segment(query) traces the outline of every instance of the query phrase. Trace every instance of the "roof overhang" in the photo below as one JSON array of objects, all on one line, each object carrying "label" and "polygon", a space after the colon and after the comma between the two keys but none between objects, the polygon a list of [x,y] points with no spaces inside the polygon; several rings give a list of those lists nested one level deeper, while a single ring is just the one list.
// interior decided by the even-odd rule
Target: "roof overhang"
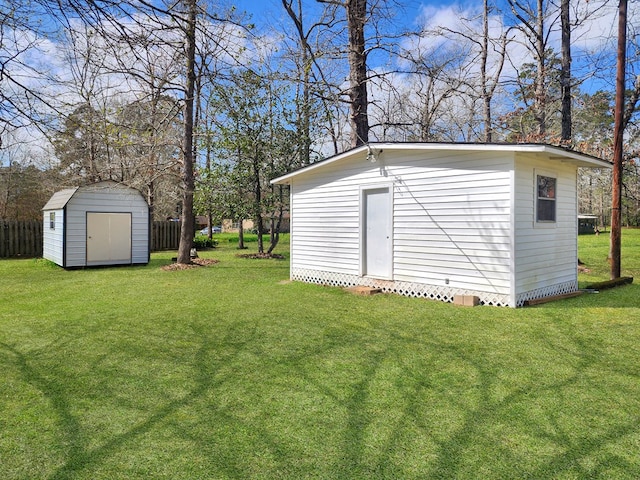
[{"label": "roof overhang", "polygon": [[544,154],[550,159],[572,164],[580,167],[593,168],[611,168],[611,163],[597,157],[577,152],[566,148],[542,144],[506,144],[454,143],[380,143],[376,142],[363,145],[294,171],[271,180],[271,184],[290,184],[291,180],[295,177],[309,173],[315,170],[340,161],[361,155],[365,159],[373,155],[372,159],[381,152],[389,153],[395,151],[450,151],[481,152],[502,152],[523,153]]},{"label": "roof overhang", "polygon": [[42,209],[42,211],[53,210],[60,210],[64,208],[76,192],[79,187],[74,188],[66,189],[54,193]]}]

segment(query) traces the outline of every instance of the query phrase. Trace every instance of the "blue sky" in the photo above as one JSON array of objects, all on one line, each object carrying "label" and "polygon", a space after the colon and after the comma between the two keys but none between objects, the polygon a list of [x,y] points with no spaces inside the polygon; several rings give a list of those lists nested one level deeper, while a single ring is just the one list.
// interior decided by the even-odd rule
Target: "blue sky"
[{"label": "blue sky", "polygon": [[[613,91],[614,72],[611,67],[615,64],[611,46],[615,44],[617,4],[614,0],[572,0],[572,6],[589,6],[608,4],[607,9],[603,10],[598,18],[594,18],[574,32],[574,49],[572,53],[576,75],[583,77],[584,81],[581,87],[585,92],[603,88]],[[399,30],[419,29],[424,26],[432,28],[447,26],[453,30],[460,29],[461,17],[477,17],[481,10],[482,2],[452,2],[413,0],[388,0],[390,4],[396,2],[404,6],[403,10],[399,10],[394,25]],[[233,5],[240,11],[246,11],[252,15],[258,31],[266,34],[270,30],[276,33],[291,28],[291,20],[286,16],[280,0],[228,0],[228,5]],[[42,62],[42,70],[65,72],[63,65],[56,63],[59,49],[54,40],[42,38],[37,42],[37,46],[30,54],[30,62]],[[524,62],[531,62],[531,58],[522,41],[514,41],[510,47],[510,55],[515,65],[506,65],[502,79],[515,74],[514,68],[520,67]],[[416,42],[415,46],[427,52],[434,51],[438,54],[438,46],[451,41],[435,37],[429,37]],[[398,65],[388,65],[389,57],[378,57],[372,56],[369,60],[369,68],[382,70]],[[493,18],[497,33],[506,25],[513,25],[514,20],[501,15]],[[630,24],[635,23],[635,19],[640,19],[640,14],[633,11],[640,9],[640,2],[630,2]],[[304,0],[304,7],[312,9],[320,7],[315,0]],[[590,62],[592,58],[601,58],[603,67],[593,68]],[[552,45],[559,51],[559,33],[555,31]],[[393,82],[403,82],[402,76],[394,76]],[[630,77],[635,72],[629,70]]]},{"label": "blue sky", "polygon": [[[604,4],[608,7],[600,11],[597,18],[594,18],[577,29],[573,35],[573,58],[576,71],[584,64],[587,56],[600,55],[604,47],[610,53],[612,45],[611,40],[617,33],[617,2],[610,0],[572,0],[572,9],[591,8]],[[412,0],[395,0],[404,7],[397,10],[397,27],[405,29],[418,28],[431,21],[431,27],[440,26],[447,26],[453,29],[459,28],[460,16],[473,16],[481,11],[482,6],[481,2],[459,1],[461,2]],[[231,0],[238,10],[243,10],[251,14],[258,29],[262,31],[267,28],[288,23],[280,0]],[[508,11],[505,0],[497,0],[503,11],[502,15],[496,16],[503,25],[513,25],[516,20]],[[558,52],[560,35],[557,29],[552,36],[551,44]],[[595,79],[586,81],[585,87],[591,91],[603,82]],[[637,7],[632,1],[629,6],[630,23],[634,24],[634,18],[638,18],[634,11]],[[527,55],[522,44],[520,48],[524,51],[518,52],[515,45],[516,51],[512,56],[526,61]],[[314,8],[319,4],[314,0],[305,0],[304,4],[305,8]],[[609,43],[604,42],[609,38]]]},{"label": "blue sky", "polygon": [[[245,11],[252,14],[254,22],[259,25],[265,20],[270,21],[275,19],[284,14],[284,10],[282,6],[281,0],[232,0],[231,4],[241,11]],[[409,25],[413,24],[423,5],[439,6],[442,5],[449,5],[453,2],[439,1],[434,1],[426,2],[418,0],[399,0],[404,7],[405,11],[401,14],[400,19]],[[314,0],[306,0],[304,6],[313,7],[318,3]]]}]

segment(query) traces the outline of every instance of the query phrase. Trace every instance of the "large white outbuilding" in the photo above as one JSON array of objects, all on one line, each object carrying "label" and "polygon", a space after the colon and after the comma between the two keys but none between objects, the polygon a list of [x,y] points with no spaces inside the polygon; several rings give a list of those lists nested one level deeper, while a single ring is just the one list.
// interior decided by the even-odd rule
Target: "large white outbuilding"
[{"label": "large white outbuilding", "polygon": [[149,207],[143,195],[137,190],[112,181],[105,181],[85,186],[62,190],[54,194],[43,208],[43,257],[65,268],[116,265],[148,264],[150,254],[150,230]]},{"label": "large white outbuilding", "polygon": [[577,291],[577,167],[611,168],[607,161],[559,147],[537,144],[374,143],[356,148],[272,180],[274,184],[290,184],[291,208],[291,280],[339,286],[369,286],[400,294],[449,301],[456,295],[475,295],[486,305],[518,307],[530,300]]}]

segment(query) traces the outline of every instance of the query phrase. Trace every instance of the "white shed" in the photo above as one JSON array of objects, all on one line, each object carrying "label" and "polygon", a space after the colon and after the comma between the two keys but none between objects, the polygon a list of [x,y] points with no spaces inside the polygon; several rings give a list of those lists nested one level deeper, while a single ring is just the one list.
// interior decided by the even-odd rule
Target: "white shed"
[{"label": "white shed", "polygon": [[273,184],[289,184],[291,188],[291,280],[339,286],[368,286],[399,294],[449,301],[456,295],[477,295],[483,304],[516,307],[530,300],[577,291],[577,167],[610,168],[609,162],[562,148],[538,144],[495,144],[375,143],[356,148],[272,180]]},{"label": "white shed", "polygon": [[54,194],[43,208],[43,257],[65,268],[113,265],[148,264],[150,251],[150,232],[149,207],[143,195],[137,190],[112,181],[105,181],[85,186],[62,190]]}]

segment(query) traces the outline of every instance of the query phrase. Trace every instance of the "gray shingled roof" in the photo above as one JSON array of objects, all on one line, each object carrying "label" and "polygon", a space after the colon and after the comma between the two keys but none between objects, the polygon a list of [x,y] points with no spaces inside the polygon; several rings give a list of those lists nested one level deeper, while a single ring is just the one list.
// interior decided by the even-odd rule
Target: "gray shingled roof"
[{"label": "gray shingled roof", "polygon": [[65,207],[66,205],[78,189],[80,187],[74,187],[76,188],[67,189],[59,191],[53,194],[53,195],[45,205],[42,210],[59,210]]}]

